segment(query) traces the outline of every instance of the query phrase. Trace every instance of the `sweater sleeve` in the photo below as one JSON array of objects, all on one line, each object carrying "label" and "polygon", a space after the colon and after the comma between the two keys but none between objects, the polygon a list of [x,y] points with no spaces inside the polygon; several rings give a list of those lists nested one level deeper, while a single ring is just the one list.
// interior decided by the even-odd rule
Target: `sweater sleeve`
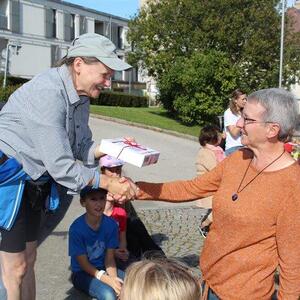
[{"label": "sweater sleeve", "polygon": [[284,203],[284,206],[278,217],[276,232],[276,239],[278,247],[278,251],[280,272],[280,281],[278,297],[279,300],[298,300],[300,296],[300,249],[299,245],[300,239],[300,203],[299,199],[300,191],[299,182],[295,181],[292,188],[293,190],[293,194],[288,196]]},{"label": "sweater sleeve", "polygon": [[154,200],[160,200],[170,202],[179,202],[192,201],[201,198],[210,196],[214,194],[218,189],[221,182],[223,172],[224,164],[222,161],[216,168],[209,172],[201,176],[199,176],[191,180],[183,180],[165,183],[159,183],[137,182],[137,184],[140,189],[140,194],[138,195],[138,199],[143,200],[151,199]]}]

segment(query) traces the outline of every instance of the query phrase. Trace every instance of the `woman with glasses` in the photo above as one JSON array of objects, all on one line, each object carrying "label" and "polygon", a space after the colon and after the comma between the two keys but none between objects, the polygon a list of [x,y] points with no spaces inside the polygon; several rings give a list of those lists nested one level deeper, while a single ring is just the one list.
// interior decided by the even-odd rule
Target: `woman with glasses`
[{"label": "woman with glasses", "polygon": [[[150,183],[142,182],[136,183],[140,189],[138,199],[154,199],[175,202],[189,201],[213,195],[212,206],[214,220],[204,244],[203,250],[201,254],[200,265],[203,276],[204,299],[272,299],[276,296],[280,299],[299,299],[300,293],[300,184],[300,167],[284,149],[284,144],[292,135],[298,120],[298,104],[293,95],[285,90],[275,88],[256,91],[249,96],[241,117],[236,125],[241,132],[241,142],[246,147],[237,151],[218,164],[213,170],[192,180],[178,181],[167,183]],[[279,282],[278,295],[275,291],[274,274],[279,269]]]},{"label": "woman with glasses", "polygon": [[225,146],[225,152],[226,156],[227,156],[239,149],[243,146],[241,142],[241,133],[240,128],[237,127],[236,124],[241,115],[243,109],[247,100],[247,96],[241,89],[237,89],[232,93],[232,97],[229,103],[229,108],[225,111],[224,116],[224,127],[226,135]]}]

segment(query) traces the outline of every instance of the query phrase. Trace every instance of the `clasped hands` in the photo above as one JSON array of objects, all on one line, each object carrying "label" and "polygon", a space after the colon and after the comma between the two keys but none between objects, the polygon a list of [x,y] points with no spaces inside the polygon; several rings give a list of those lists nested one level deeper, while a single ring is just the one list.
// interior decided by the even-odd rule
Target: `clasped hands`
[{"label": "clasped hands", "polygon": [[124,177],[109,177],[108,180],[108,184],[107,189],[108,191],[114,199],[114,200],[120,204],[123,204],[125,201],[134,199],[138,196],[139,192],[139,188],[137,186],[130,178]]}]

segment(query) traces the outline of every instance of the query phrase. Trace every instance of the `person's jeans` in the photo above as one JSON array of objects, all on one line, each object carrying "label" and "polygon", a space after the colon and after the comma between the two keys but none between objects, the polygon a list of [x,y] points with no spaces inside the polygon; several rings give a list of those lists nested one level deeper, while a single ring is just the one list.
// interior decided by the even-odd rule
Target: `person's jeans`
[{"label": "person's jeans", "polygon": [[[78,272],[72,273],[71,279],[74,286],[76,288],[84,292],[90,296],[97,299],[98,300],[114,300],[118,299],[114,291],[110,286],[95,278],[83,271]],[[117,272],[118,278],[124,279],[125,273],[122,271],[118,269]]]},{"label": "person's jeans", "polygon": [[[207,300],[220,300],[220,299],[209,287],[207,298]],[[204,291],[205,287],[205,282],[203,282],[202,285],[202,291]]]},{"label": "person's jeans", "polygon": [[226,150],[225,151],[225,155],[226,157],[233,153],[241,148],[243,148],[243,146],[236,146],[229,148]]}]

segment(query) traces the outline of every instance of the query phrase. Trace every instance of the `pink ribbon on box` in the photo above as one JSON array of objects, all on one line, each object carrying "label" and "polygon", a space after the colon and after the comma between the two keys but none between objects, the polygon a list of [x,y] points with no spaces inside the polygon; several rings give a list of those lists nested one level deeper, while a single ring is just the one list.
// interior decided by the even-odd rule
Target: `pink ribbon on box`
[{"label": "pink ribbon on box", "polygon": [[117,156],[117,159],[119,159],[119,157],[125,148],[131,147],[136,148],[143,150],[146,150],[146,148],[144,148],[139,144],[135,142],[131,141],[127,139],[123,140],[125,141],[121,141],[127,146],[125,146],[122,148]]}]

